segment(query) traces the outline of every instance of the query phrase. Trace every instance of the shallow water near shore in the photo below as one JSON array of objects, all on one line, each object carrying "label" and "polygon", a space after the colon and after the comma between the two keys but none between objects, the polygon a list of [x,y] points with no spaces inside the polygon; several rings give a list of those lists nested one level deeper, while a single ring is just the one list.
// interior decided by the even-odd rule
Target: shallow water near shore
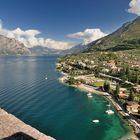
[{"label": "shallow water near shore", "polygon": [[[59,72],[56,72],[55,65],[57,58],[50,56],[48,57],[0,57],[0,107],[4,109],[13,114],[26,123],[36,128],[42,132],[53,137],[57,140],[94,140],[92,139],[101,140],[117,140],[121,138],[132,134],[131,129],[119,116],[116,111],[112,106],[112,108],[116,114],[108,116],[105,112],[107,108],[108,101],[102,97],[94,94],[92,99],[89,99],[85,93],[77,89],[59,83],[58,78],[61,76]],[[91,121],[94,120],[100,120],[100,122],[96,124]],[[47,81],[45,78],[47,75]]]}]

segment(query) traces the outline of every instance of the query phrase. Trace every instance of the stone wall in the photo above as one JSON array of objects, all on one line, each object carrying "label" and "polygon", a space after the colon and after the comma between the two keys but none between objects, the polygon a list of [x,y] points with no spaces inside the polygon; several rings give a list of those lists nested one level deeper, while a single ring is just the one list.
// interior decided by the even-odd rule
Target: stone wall
[{"label": "stone wall", "polygon": [[42,140],[55,140],[54,138],[47,136],[44,134],[40,132],[34,128],[26,124],[17,118],[13,115],[8,113],[4,110],[0,108],[0,140],[5,138],[7,137],[11,137],[13,135],[18,135],[18,136],[22,134],[22,137],[24,133],[24,136],[28,136],[33,139]]}]

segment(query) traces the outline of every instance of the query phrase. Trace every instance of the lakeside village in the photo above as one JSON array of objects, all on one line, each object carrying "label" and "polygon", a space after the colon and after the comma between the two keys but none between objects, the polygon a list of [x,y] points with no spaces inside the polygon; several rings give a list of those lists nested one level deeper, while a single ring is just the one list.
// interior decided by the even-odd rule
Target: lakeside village
[{"label": "lakeside village", "polygon": [[131,125],[134,127],[135,133],[140,136],[140,62],[139,57],[133,58],[127,55],[123,54],[119,55],[114,53],[109,53],[105,52],[105,53],[86,54],[81,54],[81,55],[77,57],[77,55],[67,56],[63,57],[62,59],[60,58],[58,63],[57,65],[57,69],[67,75],[63,80],[65,80],[64,82],[70,85],[74,85],[82,88],[82,86],[89,88],[94,89],[93,91],[101,93],[108,93],[106,94],[102,94],[108,96],[108,98],[114,105],[119,112],[129,123]]}]

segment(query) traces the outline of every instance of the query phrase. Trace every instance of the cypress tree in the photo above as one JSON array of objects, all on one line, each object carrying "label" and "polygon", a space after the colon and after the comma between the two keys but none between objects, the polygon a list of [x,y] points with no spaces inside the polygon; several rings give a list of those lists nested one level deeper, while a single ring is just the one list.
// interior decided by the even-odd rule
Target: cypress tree
[{"label": "cypress tree", "polygon": [[106,92],[110,92],[110,83],[106,81],[104,83],[104,89]]},{"label": "cypress tree", "polygon": [[121,85],[117,84],[116,89],[116,94],[117,96],[120,92],[120,86]]},{"label": "cypress tree", "polygon": [[130,93],[128,99],[129,101],[133,101],[134,97],[133,93],[133,89],[130,89]]}]

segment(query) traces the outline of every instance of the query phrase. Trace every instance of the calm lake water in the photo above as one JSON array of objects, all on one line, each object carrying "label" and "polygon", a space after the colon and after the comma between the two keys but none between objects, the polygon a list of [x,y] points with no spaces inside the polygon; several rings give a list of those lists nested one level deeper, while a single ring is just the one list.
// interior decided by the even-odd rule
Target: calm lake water
[{"label": "calm lake water", "polygon": [[[74,88],[66,86],[58,82],[60,75],[55,69],[56,57],[0,57],[0,107],[1,107],[13,114],[25,122],[38,129],[42,132],[53,137],[57,140],[117,140],[121,138],[125,135],[129,135],[130,129],[116,113],[116,111],[112,108],[115,112],[115,115],[109,116],[104,112],[106,111],[108,102],[102,97],[94,95],[93,99],[89,99],[85,93]],[[99,119],[101,123],[95,124],[91,122],[95,119]],[[48,79],[45,80],[46,74]]]}]

